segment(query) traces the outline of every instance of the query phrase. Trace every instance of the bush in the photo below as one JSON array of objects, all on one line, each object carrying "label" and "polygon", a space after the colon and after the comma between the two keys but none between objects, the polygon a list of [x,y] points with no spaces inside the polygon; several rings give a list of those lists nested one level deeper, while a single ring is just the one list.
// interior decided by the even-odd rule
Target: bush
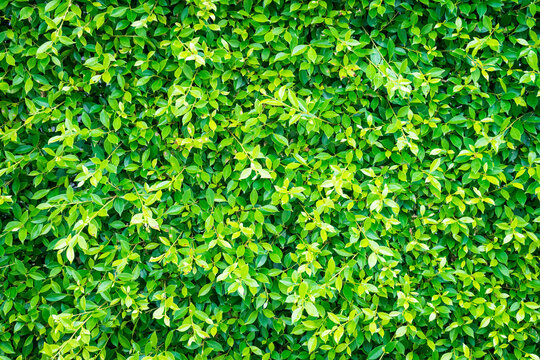
[{"label": "bush", "polygon": [[539,359],[540,274],[540,140],[537,0],[449,1],[317,1],[251,0],[51,1],[1,0],[0,63],[0,359],[371,359]]}]

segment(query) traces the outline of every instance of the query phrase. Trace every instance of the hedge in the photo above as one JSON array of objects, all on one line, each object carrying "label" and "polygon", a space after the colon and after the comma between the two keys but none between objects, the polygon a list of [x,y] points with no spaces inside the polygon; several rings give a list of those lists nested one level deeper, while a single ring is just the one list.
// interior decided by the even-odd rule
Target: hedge
[{"label": "hedge", "polygon": [[349,0],[345,1],[225,0],[54,0],[50,1],[0,0],[0,360],[21,359],[181,360],[384,359],[540,359],[540,139],[539,4],[537,0]]}]

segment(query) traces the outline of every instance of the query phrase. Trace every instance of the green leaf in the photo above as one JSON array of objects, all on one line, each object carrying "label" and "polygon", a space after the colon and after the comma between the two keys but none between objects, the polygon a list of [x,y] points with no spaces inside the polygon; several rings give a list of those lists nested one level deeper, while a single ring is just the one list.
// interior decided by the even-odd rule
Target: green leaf
[{"label": "green leaf", "polygon": [[532,49],[528,52],[527,57],[527,61],[529,65],[533,70],[537,71],[539,70],[538,63],[538,56],[535,50]]},{"label": "green leaf", "polygon": [[397,338],[401,337],[406,334],[407,330],[407,326],[401,326],[396,330],[395,337]]},{"label": "green leaf", "polygon": [[292,53],[292,57],[293,56],[301,55],[304,51],[305,52],[308,47],[306,46],[308,45],[298,45],[293,49]]},{"label": "green leaf", "polygon": [[269,21],[267,17],[263,14],[257,14],[253,16],[252,19],[259,23],[264,23]]},{"label": "green leaf", "polygon": [[34,9],[33,7],[27,7],[29,6],[22,8],[20,12],[20,20],[28,19],[31,15],[32,16]]},{"label": "green leaf", "polygon": [[33,200],[37,200],[41,199],[47,195],[50,191],[49,189],[41,189],[43,190],[39,190],[33,194],[32,199]]},{"label": "green leaf", "polygon": [[336,343],[337,344],[339,344],[340,341],[342,336],[344,333],[344,328],[341,326],[339,326],[335,331],[333,336]]},{"label": "green leaf", "polygon": [[275,140],[279,143],[283,145],[288,146],[288,139],[283,136],[279,134],[274,133],[273,135]]},{"label": "green leaf", "polygon": [[311,47],[310,47],[307,53],[307,56],[310,61],[314,63],[315,63],[317,58],[317,54],[315,50]]},{"label": "green leaf", "polygon": [[305,308],[307,312],[310,316],[319,317],[319,314],[317,309],[314,304],[310,302],[306,302],[305,304]]},{"label": "green leaf", "polygon": [[252,169],[251,168],[247,168],[243,170],[240,176],[240,180],[248,178],[251,174],[252,173]]},{"label": "green leaf", "polygon": [[121,17],[125,14],[128,9],[127,7],[120,7],[113,9],[111,13],[110,14],[111,17],[116,18]]}]

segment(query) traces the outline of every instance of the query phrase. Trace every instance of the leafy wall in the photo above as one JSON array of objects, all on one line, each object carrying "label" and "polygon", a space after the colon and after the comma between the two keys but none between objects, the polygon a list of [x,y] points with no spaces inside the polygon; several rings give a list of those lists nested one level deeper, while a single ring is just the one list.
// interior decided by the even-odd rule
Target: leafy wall
[{"label": "leafy wall", "polygon": [[540,273],[539,263],[540,181],[539,51],[538,0],[324,1],[245,0],[53,1],[0,0],[0,359],[248,359],[539,359]]}]

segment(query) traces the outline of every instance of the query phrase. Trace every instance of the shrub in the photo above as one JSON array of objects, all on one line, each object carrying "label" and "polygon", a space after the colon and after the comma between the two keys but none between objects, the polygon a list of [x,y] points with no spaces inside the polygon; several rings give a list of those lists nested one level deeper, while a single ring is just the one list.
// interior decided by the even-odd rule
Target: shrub
[{"label": "shrub", "polygon": [[540,195],[539,89],[537,0],[455,1],[317,1],[251,0],[51,1],[1,0],[0,63],[0,359],[365,359],[540,359],[538,326],[540,313],[539,249]]}]

